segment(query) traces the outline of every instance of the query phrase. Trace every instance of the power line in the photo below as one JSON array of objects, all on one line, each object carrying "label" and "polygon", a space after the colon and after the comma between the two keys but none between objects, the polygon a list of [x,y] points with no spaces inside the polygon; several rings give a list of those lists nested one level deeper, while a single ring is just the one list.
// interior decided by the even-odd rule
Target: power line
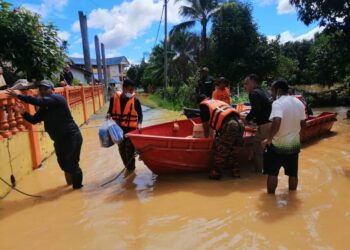
[{"label": "power line", "polygon": [[162,10],[161,16],[158,28],[157,35],[155,41],[154,46],[155,48],[158,39],[161,25],[163,17],[165,6],[166,5],[163,5]]}]

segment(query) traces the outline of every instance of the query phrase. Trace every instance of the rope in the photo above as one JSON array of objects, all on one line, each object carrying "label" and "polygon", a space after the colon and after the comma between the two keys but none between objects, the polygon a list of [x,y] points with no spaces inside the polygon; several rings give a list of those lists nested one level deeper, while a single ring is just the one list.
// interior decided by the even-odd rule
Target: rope
[{"label": "rope", "polygon": [[35,198],[42,198],[43,196],[38,195],[34,195],[26,193],[18,189],[10,184],[2,178],[0,176],[0,180],[12,189],[26,196],[32,197]]},{"label": "rope", "polygon": [[[84,130],[89,129],[98,128],[102,126],[104,124],[97,124],[99,125],[89,126],[80,127],[80,130]],[[39,133],[44,133],[47,131],[43,130],[22,130],[24,131],[20,131],[16,132],[19,133],[23,132],[26,133],[30,132]],[[146,122],[159,121],[164,120],[164,118],[156,118],[154,119],[149,119],[145,120]],[[4,133],[9,131],[11,130],[0,130],[0,133]],[[184,114],[179,115],[181,116]]]},{"label": "rope", "polygon": [[162,10],[160,21],[158,27],[157,35],[155,41],[153,48],[154,47],[155,47],[158,40],[160,29],[163,17],[165,6],[166,5],[163,5]]},{"label": "rope", "polygon": [[[124,168],[112,179],[102,184],[101,183],[101,187],[103,187],[111,183],[119,178],[126,169],[127,171],[127,168],[126,167]],[[138,154],[139,153],[135,153],[133,158],[132,156],[127,163],[126,165],[127,167],[130,164],[133,159],[134,161],[134,156],[135,158]]]}]

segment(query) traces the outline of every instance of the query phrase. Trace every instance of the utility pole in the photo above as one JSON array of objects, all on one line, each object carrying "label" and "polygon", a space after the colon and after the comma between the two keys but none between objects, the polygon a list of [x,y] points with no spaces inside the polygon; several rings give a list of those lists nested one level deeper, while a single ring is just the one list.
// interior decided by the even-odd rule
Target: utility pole
[{"label": "utility pole", "polygon": [[91,72],[92,76],[88,79],[93,82],[94,82],[93,72],[91,64],[90,52],[89,48],[88,33],[87,24],[87,20],[86,15],[84,15],[82,11],[79,11],[79,17],[80,25],[82,40],[83,49],[84,59],[85,69],[90,72]]},{"label": "utility pole", "polygon": [[105,53],[105,47],[103,43],[101,43],[101,50],[102,56],[103,72],[104,77],[105,91],[105,96],[107,101],[108,89],[107,83],[108,85],[107,74],[106,62]]},{"label": "utility pole", "polygon": [[101,83],[102,83],[102,72],[101,59],[100,46],[99,39],[97,35],[95,35],[95,44],[96,58],[98,74],[98,78]]},{"label": "utility pole", "polygon": [[102,59],[103,71],[104,79],[104,83],[106,86],[107,87],[108,80],[107,77],[106,59],[105,56],[105,47],[103,43],[101,43],[101,47]]},{"label": "utility pole", "polygon": [[167,27],[167,1],[169,0],[164,0],[165,21],[164,26],[164,61],[164,71],[165,87],[168,87],[168,52],[168,47],[167,40],[168,36]]}]

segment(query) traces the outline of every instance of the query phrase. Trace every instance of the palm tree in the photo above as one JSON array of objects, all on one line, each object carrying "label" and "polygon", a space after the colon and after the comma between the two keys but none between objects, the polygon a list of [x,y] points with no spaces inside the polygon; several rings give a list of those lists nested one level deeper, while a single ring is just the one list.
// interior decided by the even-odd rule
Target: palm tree
[{"label": "palm tree", "polygon": [[202,25],[201,37],[202,47],[205,52],[207,49],[207,25],[212,17],[218,10],[218,0],[175,0],[176,2],[183,1],[185,5],[180,7],[179,14],[189,19],[189,20],[174,26],[172,30],[170,31],[170,35],[172,35],[176,32],[186,30],[193,27],[198,22]]}]

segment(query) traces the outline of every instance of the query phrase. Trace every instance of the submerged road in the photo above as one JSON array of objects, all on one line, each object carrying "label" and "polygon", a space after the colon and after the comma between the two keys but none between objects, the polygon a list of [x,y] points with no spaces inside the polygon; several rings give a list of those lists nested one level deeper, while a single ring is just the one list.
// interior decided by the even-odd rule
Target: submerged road
[{"label": "submerged road", "polygon": [[[63,175],[57,164],[54,155],[44,162],[43,167],[26,177],[18,184],[18,188],[30,193],[42,195],[41,199],[28,198],[13,191],[5,198],[0,201],[0,249],[175,249],[348,249],[350,234],[350,120],[344,120],[346,108],[337,108],[340,116],[330,135],[304,145],[301,156],[300,169],[300,186],[297,192],[289,193],[287,187],[287,178],[280,174],[280,181],[276,196],[267,195],[265,189],[266,177],[254,173],[249,169],[244,169],[240,180],[227,177],[218,182],[207,180],[206,173],[186,176],[155,176],[138,160],[136,174],[125,179],[121,178],[102,189],[99,185],[114,177],[123,168],[116,146],[106,149],[100,147],[96,128],[83,130],[84,141],[81,159],[81,165],[85,175],[84,188],[76,192],[65,185]],[[145,109],[145,125],[180,119],[179,113],[162,110]],[[93,117],[87,126],[93,126],[103,123],[103,113]]]}]

